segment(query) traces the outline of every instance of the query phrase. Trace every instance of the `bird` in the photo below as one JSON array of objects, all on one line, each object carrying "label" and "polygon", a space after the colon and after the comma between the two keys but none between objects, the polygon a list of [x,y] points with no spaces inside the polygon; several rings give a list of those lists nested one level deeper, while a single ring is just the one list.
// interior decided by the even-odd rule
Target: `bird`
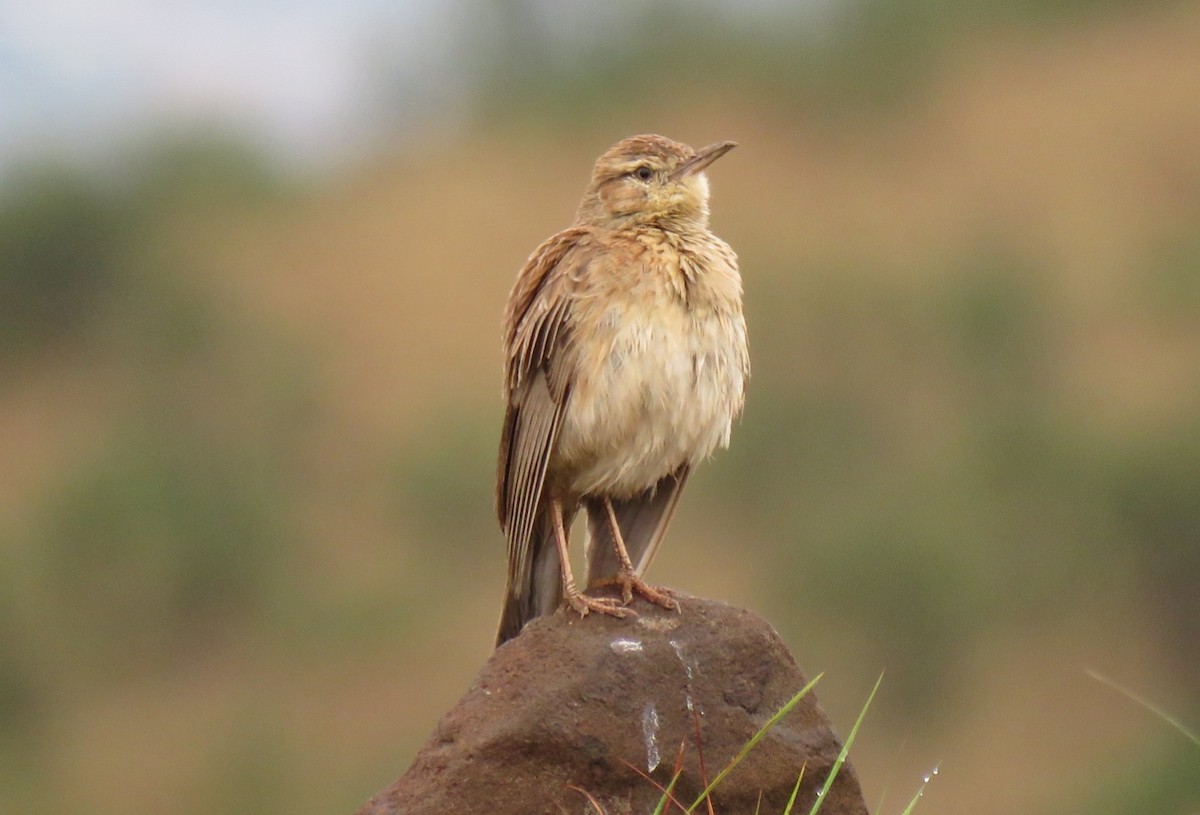
[{"label": "bird", "polygon": [[[741,278],[735,251],[709,230],[709,185],[705,170],[737,145],[727,140],[699,149],[651,133],[622,139],[598,158],[572,225],[538,245],[518,273],[505,308],[503,326],[505,412],[498,455],[496,509],[506,541],[509,567],[496,647],[517,635],[526,623],[565,604],[583,617],[592,612],[626,618],[634,594],[666,608],[679,608],[668,590],[647,584],[642,576],[658,549],[691,471],[719,447],[728,447],[733,423],[742,413],[750,367]],[[577,587],[569,560],[569,535],[573,519],[582,509],[587,519],[585,588],[619,585],[622,598],[589,596]]]}]

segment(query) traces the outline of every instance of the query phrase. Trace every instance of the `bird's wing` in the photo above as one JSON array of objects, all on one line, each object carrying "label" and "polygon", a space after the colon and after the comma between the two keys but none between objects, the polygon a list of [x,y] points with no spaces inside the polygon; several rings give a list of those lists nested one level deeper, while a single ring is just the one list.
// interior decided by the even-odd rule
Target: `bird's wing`
[{"label": "bird's wing", "polygon": [[572,281],[587,261],[586,231],[572,228],[549,239],[533,253],[519,274],[505,314],[505,389],[507,406],[499,450],[496,498],[497,515],[509,543],[509,593],[523,591],[529,584],[534,556],[531,541],[543,499],[546,471],[569,396],[573,357],[570,314]]}]

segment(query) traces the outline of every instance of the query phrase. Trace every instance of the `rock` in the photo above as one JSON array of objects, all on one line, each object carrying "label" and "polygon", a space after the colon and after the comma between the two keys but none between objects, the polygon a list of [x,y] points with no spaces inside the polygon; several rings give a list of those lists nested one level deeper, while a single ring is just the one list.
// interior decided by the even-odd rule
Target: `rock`
[{"label": "rock", "polygon": [[[607,815],[652,813],[662,793],[627,764],[640,768],[664,787],[669,783],[682,743],[684,761],[674,795],[688,807],[705,787],[700,755],[710,781],[806,682],[781,639],[765,621],[751,612],[711,601],[679,595],[681,611],[667,611],[639,599],[631,606],[640,616],[624,620],[593,614],[583,619],[566,611],[532,621],[521,634],[497,650],[458,705],[446,714],[405,775],[358,810],[358,815],[390,815],[596,813],[595,807],[573,786],[588,793]],[[805,770],[800,795],[792,812],[807,813],[842,746],[811,692],[764,737],[712,795],[715,813],[782,814],[802,766]],[[867,811],[854,771],[846,762],[822,807],[823,815],[866,815]]]}]

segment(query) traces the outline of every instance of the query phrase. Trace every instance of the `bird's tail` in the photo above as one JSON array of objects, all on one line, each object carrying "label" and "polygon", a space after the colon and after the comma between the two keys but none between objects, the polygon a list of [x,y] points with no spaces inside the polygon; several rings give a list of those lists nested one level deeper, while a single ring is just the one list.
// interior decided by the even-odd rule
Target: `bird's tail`
[{"label": "bird's tail", "polygon": [[[663,478],[656,485],[629,499],[612,499],[613,509],[629,556],[638,575],[642,575],[655,555],[676,507],[688,474],[687,466]],[[620,567],[604,500],[589,498],[586,502],[588,519],[587,586],[592,586],[615,577]]]},{"label": "bird's tail", "polygon": [[[536,617],[555,612],[562,599],[562,584],[560,560],[554,536],[554,528],[549,511],[542,511],[535,525],[525,555],[527,562],[524,569],[515,568],[517,564],[510,564],[509,575],[496,643],[497,647],[519,634],[524,625]],[[522,572],[526,577],[521,581],[516,575]]]}]

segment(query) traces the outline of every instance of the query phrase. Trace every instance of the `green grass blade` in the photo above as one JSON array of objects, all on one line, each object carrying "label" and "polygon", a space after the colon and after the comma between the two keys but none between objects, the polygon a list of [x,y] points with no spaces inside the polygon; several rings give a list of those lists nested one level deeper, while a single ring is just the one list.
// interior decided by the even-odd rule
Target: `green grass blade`
[{"label": "green grass blade", "polygon": [[674,774],[665,790],[656,807],[653,811],[652,815],[662,815],[665,807],[668,802],[672,797],[672,793],[675,786],[682,774],[682,770],[678,770]]},{"label": "green grass blade", "polygon": [[802,766],[787,805],[784,812],[784,815],[791,815],[792,810],[806,770],[806,764]]},{"label": "green grass blade", "polygon": [[777,723],[792,710],[801,699],[808,694],[824,674],[819,674],[793,696],[789,701],[760,728],[742,748],[739,752],[701,793],[688,809],[688,813],[693,812],[746,756]]},{"label": "green grass blade", "polygon": [[900,815],[910,815],[915,808],[918,800],[922,797],[926,787],[938,773],[940,764],[935,766],[929,774],[924,777],[923,782]]},{"label": "green grass blade", "polygon": [[841,750],[823,784],[819,791],[811,809],[809,815],[816,815],[819,811],[828,792],[835,780],[848,755],[849,750],[855,739],[860,726],[882,682],[883,673],[881,673],[868,697]]},{"label": "green grass blade", "polygon": [[1089,676],[1116,691],[1157,716],[1199,747],[1200,747],[1200,736],[1183,725],[1180,721],[1149,701],[1096,671],[1086,668],[1086,672]]}]

